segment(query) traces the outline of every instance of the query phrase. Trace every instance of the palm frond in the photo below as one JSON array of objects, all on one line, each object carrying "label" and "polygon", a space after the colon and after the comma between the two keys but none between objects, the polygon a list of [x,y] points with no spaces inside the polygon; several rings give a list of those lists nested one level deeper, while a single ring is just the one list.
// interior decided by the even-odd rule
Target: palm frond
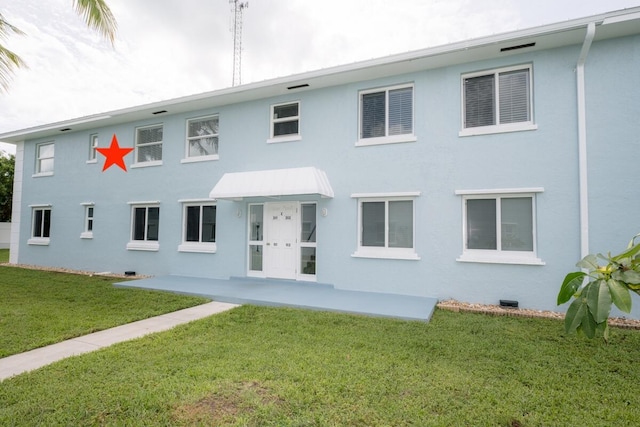
[{"label": "palm frond", "polygon": [[[6,48],[0,43],[0,91],[7,91],[8,89],[10,77],[15,68],[26,67],[25,63],[18,55]],[[0,41],[6,40],[11,33],[21,35],[25,34],[21,30],[7,22],[0,13]]]},{"label": "palm frond", "polygon": [[117,27],[117,23],[110,9],[104,0],[74,0],[74,6],[77,13],[82,16],[89,28],[95,29],[113,44]]}]

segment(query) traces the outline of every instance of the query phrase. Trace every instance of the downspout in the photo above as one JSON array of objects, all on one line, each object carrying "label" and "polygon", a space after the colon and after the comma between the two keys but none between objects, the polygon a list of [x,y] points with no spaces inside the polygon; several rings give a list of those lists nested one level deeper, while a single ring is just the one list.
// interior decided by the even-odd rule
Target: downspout
[{"label": "downspout", "polygon": [[586,107],[585,94],[585,76],[584,72],[586,59],[592,42],[595,35],[595,22],[588,23],[587,31],[576,67],[577,77],[577,99],[578,121],[578,149],[579,171],[580,233],[581,258],[585,257],[589,252],[588,184],[587,151]]}]

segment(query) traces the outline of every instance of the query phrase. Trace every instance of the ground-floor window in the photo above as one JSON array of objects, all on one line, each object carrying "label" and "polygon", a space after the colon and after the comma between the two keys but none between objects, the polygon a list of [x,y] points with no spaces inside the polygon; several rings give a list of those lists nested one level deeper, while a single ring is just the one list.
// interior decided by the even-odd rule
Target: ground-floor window
[{"label": "ground-floor window", "polygon": [[37,245],[48,245],[50,242],[51,220],[51,215],[52,211],[51,206],[47,205],[46,206],[34,205],[32,206],[32,226],[31,237],[28,242],[28,244]]},{"label": "ground-floor window", "polygon": [[300,274],[307,275],[316,275],[316,251],[317,247],[316,236],[317,223],[316,216],[316,204],[309,203],[301,205],[301,219],[300,254]]},{"label": "ground-floor window", "polygon": [[463,254],[459,260],[464,261],[519,263],[543,263],[537,258],[536,239],[536,192],[509,190],[492,193],[488,191],[482,191],[456,192],[462,196],[463,204]]},{"label": "ground-floor window", "polygon": [[358,248],[353,256],[360,257],[418,259],[415,248],[415,206],[414,199],[420,193],[394,193],[389,195],[367,194],[357,194],[351,196],[358,199]]},{"label": "ground-floor window", "polygon": [[216,252],[216,215],[217,209],[215,203],[210,202],[194,202],[184,203],[183,212],[183,225],[182,242],[178,249],[184,252],[204,252],[211,253]]},{"label": "ground-floor window", "polygon": [[80,237],[84,239],[89,239],[93,238],[94,212],[95,208],[93,203],[83,203],[82,205],[84,208],[84,228],[82,233]]},{"label": "ground-floor window", "polygon": [[157,251],[159,248],[159,223],[160,209],[159,204],[135,203],[131,203],[132,207],[131,234],[131,241],[127,244],[127,249],[132,250],[146,250]]},{"label": "ground-floor window", "polygon": [[264,222],[263,217],[264,207],[261,203],[254,205],[249,205],[249,239],[249,267],[248,265],[249,272],[263,272],[264,237]]}]

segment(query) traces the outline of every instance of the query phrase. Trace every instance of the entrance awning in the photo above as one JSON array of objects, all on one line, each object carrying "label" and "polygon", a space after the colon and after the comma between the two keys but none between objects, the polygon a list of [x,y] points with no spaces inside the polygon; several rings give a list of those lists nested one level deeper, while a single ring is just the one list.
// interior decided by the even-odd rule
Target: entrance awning
[{"label": "entrance awning", "polygon": [[272,197],[294,195],[319,195],[324,198],[333,198],[334,194],[325,172],[313,167],[306,167],[302,168],[296,168],[254,171],[247,172],[225,173],[211,191],[209,197],[215,199],[225,199],[238,200],[248,197]]}]

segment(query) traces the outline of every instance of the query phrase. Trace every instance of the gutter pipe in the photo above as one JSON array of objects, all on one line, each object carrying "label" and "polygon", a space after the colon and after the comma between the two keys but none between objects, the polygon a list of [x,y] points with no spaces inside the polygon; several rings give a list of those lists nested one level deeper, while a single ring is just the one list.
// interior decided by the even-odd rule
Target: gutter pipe
[{"label": "gutter pipe", "polygon": [[581,257],[582,258],[589,254],[589,233],[588,200],[588,179],[587,156],[586,104],[585,97],[585,75],[584,70],[588,53],[595,35],[595,22],[588,23],[587,31],[576,67],[577,77],[577,98],[578,120],[578,144],[579,178],[580,224],[580,235]]}]

